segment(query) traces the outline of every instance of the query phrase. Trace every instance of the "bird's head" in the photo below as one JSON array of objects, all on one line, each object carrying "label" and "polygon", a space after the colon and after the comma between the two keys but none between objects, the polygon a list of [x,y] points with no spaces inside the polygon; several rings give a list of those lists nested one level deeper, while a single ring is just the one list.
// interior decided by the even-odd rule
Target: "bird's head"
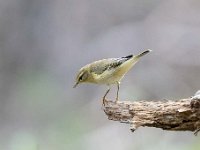
[{"label": "bird's head", "polygon": [[82,67],[77,75],[76,80],[76,81],[75,85],[73,87],[75,88],[78,84],[86,82],[88,82],[89,76],[89,71],[87,67],[83,67],[83,69]]}]

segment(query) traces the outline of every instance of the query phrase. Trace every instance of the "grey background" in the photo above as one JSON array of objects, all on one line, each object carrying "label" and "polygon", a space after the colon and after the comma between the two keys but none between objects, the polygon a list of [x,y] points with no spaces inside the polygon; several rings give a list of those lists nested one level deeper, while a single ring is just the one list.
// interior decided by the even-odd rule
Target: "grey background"
[{"label": "grey background", "polygon": [[[194,137],[191,132],[167,132],[160,129],[150,128],[139,128],[135,133],[131,133],[128,125],[122,124],[108,120],[101,108],[101,99],[107,88],[103,86],[91,85],[81,85],[75,89],[72,89],[76,74],[83,65],[102,58],[119,57],[138,53],[148,48],[153,49],[152,53],[144,57],[126,76],[122,81],[120,95],[120,100],[156,100],[186,98],[192,96],[200,87],[199,77],[200,73],[200,1],[196,0],[170,0],[166,1],[158,0],[128,0],[124,1],[118,0],[34,0],[0,0],[0,149],[7,150],[66,150],[70,149],[99,150],[112,149],[119,150],[124,149],[129,150],[134,149],[141,150],[146,149],[151,150],[175,150],[179,149],[186,150],[199,150],[199,137]],[[114,99],[116,90],[115,86],[108,97]]]}]

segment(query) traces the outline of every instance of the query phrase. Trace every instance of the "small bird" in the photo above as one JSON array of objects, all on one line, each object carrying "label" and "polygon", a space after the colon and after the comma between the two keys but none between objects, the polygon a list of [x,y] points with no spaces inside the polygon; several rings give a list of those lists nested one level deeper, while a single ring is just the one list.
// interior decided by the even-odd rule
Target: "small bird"
[{"label": "small bird", "polygon": [[137,55],[129,55],[125,57],[115,58],[111,58],[99,60],[86,65],[80,69],[78,75],[77,73],[76,82],[74,88],[79,84],[82,83],[86,83],[105,84],[109,87],[103,98],[103,105],[105,102],[105,98],[108,93],[109,93],[110,89],[110,85],[115,84],[117,84],[117,91],[116,102],[118,101],[119,93],[120,82],[121,80],[124,76],[138,61],[141,57],[148,53],[152,51],[152,50],[149,49]]}]

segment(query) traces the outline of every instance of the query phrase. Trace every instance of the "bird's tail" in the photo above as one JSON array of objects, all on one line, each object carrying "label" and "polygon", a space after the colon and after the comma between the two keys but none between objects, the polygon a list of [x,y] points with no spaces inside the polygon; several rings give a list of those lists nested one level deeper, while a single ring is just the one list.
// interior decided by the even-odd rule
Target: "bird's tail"
[{"label": "bird's tail", "polygon": [[139,58],[143,56],[152,51],[153,50],[148,49],[143,52],[135,56],[135,58]]},{"label": "bird's tail", "polygon": [[135,56],[131,55],[124,57],[122,57],[128,59],[125,61],[120,65],[121,69],[118,69],[121,71],[118,71],[118,76],[119,74],[123,75],[129,71],[139,60],[139,58],[152,51],[149,49],[147,50],[146,50],[143,52]]}]

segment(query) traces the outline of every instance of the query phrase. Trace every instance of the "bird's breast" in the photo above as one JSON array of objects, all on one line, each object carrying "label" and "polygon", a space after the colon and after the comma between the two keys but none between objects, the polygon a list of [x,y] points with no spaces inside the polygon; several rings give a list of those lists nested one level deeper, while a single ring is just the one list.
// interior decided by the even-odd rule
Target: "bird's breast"
[{"label": "bird's breast", "polygon": [[118,82],[122,79],[124,75],[123,72],[117,72],[120,70],[116,70],[116,69],[114,70],[108,70],[103,73],[99,75],[100,74],[93,74],[93,83],[102,84],[116,84],[116,82]]}]

